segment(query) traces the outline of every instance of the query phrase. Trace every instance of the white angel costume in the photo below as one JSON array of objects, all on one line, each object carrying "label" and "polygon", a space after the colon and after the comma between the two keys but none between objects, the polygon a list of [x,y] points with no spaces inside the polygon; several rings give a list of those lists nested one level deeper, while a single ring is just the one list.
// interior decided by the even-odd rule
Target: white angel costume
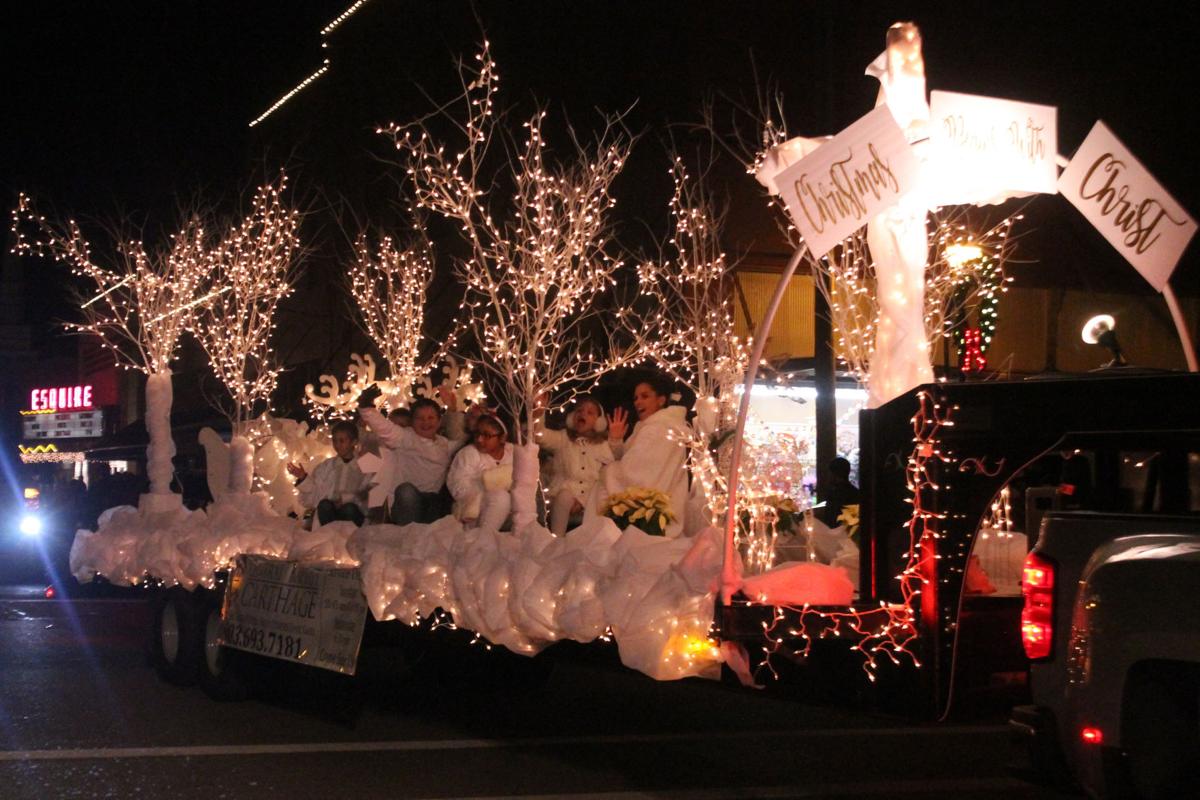
[{"label": "white angel costume", "polygon": [[686,468],[687,444],[691,435],[686,418],[686,409],[681,406],[666,406],[645,419],[636,423],[631,437],[623,443],[611,443],[614,455],[618,459],[604,468],[602,482],[597,488],[601,490],[588,505],[588,513],[599,513],[599,507],[606,496],[619,493],[634,487],[654,488],[669,496],[671,510],[676,516],[676,520],[667,526],[665,536],[673,538],[680,536],[685,529],[685,520],[688,502],[688,478]]},{"label": "white angel costume", "polygon": [[513,447],[506,442],[502,458],[496,459],[482,452],[476,446],[468,446],[459,451],[452,462],[445,482],[454,500],[453,515],[464,523],[474,521],[481,529],[500,530],[509,517],[512,508],[511,491],[512,487]]}]

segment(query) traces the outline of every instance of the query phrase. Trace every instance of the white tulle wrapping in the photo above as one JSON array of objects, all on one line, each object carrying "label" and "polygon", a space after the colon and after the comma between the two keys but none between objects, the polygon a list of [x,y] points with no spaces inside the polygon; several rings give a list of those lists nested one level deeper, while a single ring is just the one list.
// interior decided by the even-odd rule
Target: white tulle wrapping
[{"label": "white tulle wrapping", "polygon": [[176,450],[172,436],[170,417],[173,399],[172,376],[168,369],[148,376],[145,389],[146,407],[145,421],[148,433],[147,466],[151,494],[166,495],[171,493],[170,485],[173,472],[172,460]]},{"label": "white tulle wrapping", "polygon": [[537,517],[537,486],[540,476],[540,468],[538,456],[539,448],[535,442],[522,445],[513,445],[512,490],[512,526],[514,530],[522,530],[527,526],[534,523]]},{"label": "white tulle wrapping", "polygon": [[[556,537],[535,523],[510,534],[482,528],[465,529],[451,516],[431,524],[355,526],[340,521],[305,532],[294,519],[273,514],[265,495],[229,495],[204,510],[148,515],[126,506],[105,513],[98,532],[79,531],[71,553],[71,572],[83,582],[101,573],[114,582],[135,583],[147,574],[188,587],[211,582],[213,570],[229,565],[238,553],[255,553],[304,560],[330,560],[360,567],[364,593],[372,614],[379,620],[396,619],[411,622],[440,608],[451,614],[456,624],[517,652],[531,655],[560,639],[590,642],[611,629],[623,663],[659,680],[718,676],[721,654],[707,641],[721,561],[721,531],[710,527],[689,540],[650,536],[631,526],[622,533],[608,518],[593,517],[567,537]],[[764,588],[799,603],[802,591],[812,591],[812,603],[832,602],[829,587],[850,585],[840,568],[806,563],[802,582],[788,581],[789,570],[780,570]],[[849,592],[837,599],[849,603]]]},{"label": "white tulle wrapping", "polygon": [[248,494],[252,491],[254,471],[254,447],[244,435],[234,435],[229,442],[229,491],[234,494]]}]

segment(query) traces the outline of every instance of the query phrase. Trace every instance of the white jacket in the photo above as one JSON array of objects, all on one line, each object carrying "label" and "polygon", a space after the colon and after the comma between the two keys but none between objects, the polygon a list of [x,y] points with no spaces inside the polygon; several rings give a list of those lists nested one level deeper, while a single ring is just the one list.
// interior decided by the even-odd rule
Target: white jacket
[{"label": "white jacket", "polygon": [[403,427],[389,421],[376,408],[360,408],[360,416],[378,437],[383,449],[381,456],[385,464],[375,476],[375,485],[371,492],[372,505],[381,505],[401,483],[412,483],[420,492],[437,493],[446,483],[447,472],[454,454],[464,444],[463,415],[453,411],[446,417],[446,428],[450,438],[438,434],[431,440],[418,435],[410,428]]},{"label": "white jacket", "polygon": [[689,441],[691,437],[690,427],[686,421],[686,409],[681,406],[666,406],[646,419],[636,423],[631,437],[622,444],[612,447],[618,460],[606,466],[603,473],[603,489],[606,495],[596,497],[596,504],[603,502],[606,496],[637,487],[653,488],[667,495],[676,520],[667,527],[666,536],[673,538],[680,536],[684,529],[688,502],[688,474],[686,468]]},{"label": "white jacket", "polygon": [[447,475],[446,484],[454,500],[454,516],[461,520],[478,519],[484,495],[488,492],[511,490],[512,483],[513,447],[506,442],[503,457],[498,460],[484,454],[475,446],[464,447],[457,453]]},{"label": "white jacket", "polygon": [[594,440],[582,436],[572,439],[566,431],[545,429],[539,432],[538,445],[553,454],[553,472],[548,491],[553,498],[566,488],[581,504],[585,504],[590,493],[601,477],[603,467],[616,459],[606,439]]},{"label": "white jacket", "polygon": [[319,502],[326,499],[354,503],[365,513],[367,508],[367,494],[371,478],[360,470],[355,459],[344,463],[337,455],[320,463],[296,486],[302,504],[307,508],[315,508]]}]

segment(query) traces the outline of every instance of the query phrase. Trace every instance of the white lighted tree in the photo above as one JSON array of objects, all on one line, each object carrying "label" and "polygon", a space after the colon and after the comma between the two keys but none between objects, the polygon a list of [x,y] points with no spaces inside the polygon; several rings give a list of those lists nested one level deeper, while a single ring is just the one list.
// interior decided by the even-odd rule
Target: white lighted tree
[{"label": "white lighted tree", "polygon": [[355,244],[355,261],[349,270],[350,291],[361,312],[364,330],[374,341],[389,369],[389,390],[380,396],[380,404],[389,409],[410,404],[413,399],[413,386],[428,374],[448,343],[444,343],[434,354],[423,353],[426,294],[435,274],[432,247],[422,231],[408,246],[401,246],[390,236],[381,236],[377,247],[372,247],[366,234],[361,234]]},{"label": "white lighted tree", "polygon": [[232,425],[230,491],[237,493],[249,492],[253,476],[253,450],[246,436],[251,419],[268,408],[281,371],[271,347],[271,335],[275,328],[275,315],[280,301],[292,292],[299,246],[299,211],[284,205],[280,197],[288,184],[285,174],[257,189],[249,212],[210,253],[209,291],[206,302],[196,308],[191,327],[208,356],[213,370],[230,395],[231,403],[223,408]]},{"label": "white lighted tree", "polygon": [[[612,293],[622,261],[611,253],[609,212],[615,203],[609,189],[625,163],[631,144],[616,118],[609,118],[590,146],[574,139],[567,155],[550,163],[542,130],[545,112],[536,113],[524,123],[520,138],[499,126],[494,103],[500,77],[485,42],[474,67],[460,63],[462,119],[445,114],[463,137],[454,147],[441,142],[427,119],[386,128],[400,154],[415,207],[456,222],[468,251],[454,262],[455,272],[466,288],[461,310],[463,327],[474,336],[501,406],[518,422],[519,455],[514,480],[518,486],[536,470],[536,452],[528,463],[539,398],[573,384],[590,382],[606,371],[637,358],[638,347],[614,348]],[[514,492],[515,518],[526,519],[525,492]]]},{"label": "white lighted tree", "polygon": [[146,374],[146,423],[149,439],[147,451],[151,495],[157,508],[171,505],[170,485],[175,448],[171,436],[170,415],[172,403],[171,364],[175,358],[192,309],[206,300],[203,294],[209,264],[205,241],[206,231],[198,218],[192,217],[160,247],[149,250],[142,241],[113,236],[116,241],[113,267],[99,263],[78,224],[72,219],[62,226],[51,222],[37,212],[29,198],[22,194],[12,215],[18,253],[53,258],[93,287],[91,297],[80,296],[81,322],[68,324],[70,330],[97,337],[119,366]]}]

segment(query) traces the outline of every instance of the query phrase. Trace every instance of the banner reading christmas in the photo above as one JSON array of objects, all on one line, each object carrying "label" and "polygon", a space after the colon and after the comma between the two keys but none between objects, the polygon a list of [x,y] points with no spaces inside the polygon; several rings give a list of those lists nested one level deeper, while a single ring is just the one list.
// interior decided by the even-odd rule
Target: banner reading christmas
[{"label": "banner reading christmas", "polygon": [[810,154],[782,172],[774,179],[784,197],[791,217],[813,256],[819,258],[880,212],[895,204],[917,184],[921,167],[888,106],[880,106],[848,127]]}]

